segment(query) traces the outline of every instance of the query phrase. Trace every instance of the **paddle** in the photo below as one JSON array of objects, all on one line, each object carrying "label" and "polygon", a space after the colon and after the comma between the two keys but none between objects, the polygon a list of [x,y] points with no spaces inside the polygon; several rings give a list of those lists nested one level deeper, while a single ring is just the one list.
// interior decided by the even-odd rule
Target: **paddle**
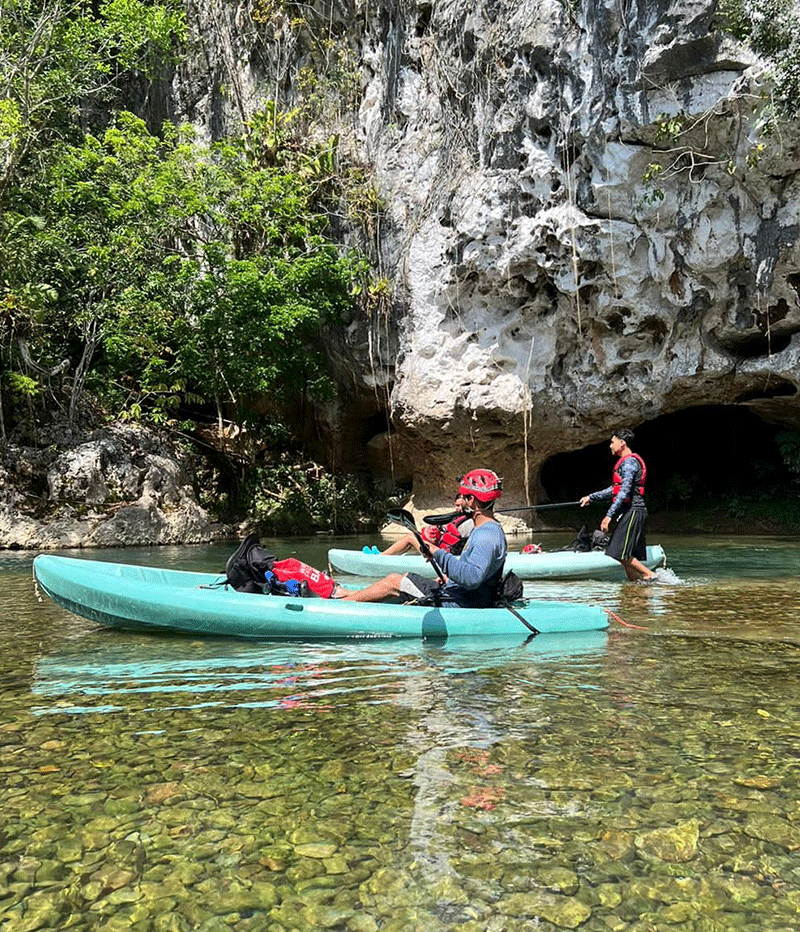
[{"label": "paddle", "polygon": [[416,525],[413,515],[405,509],[400,509],[396,512],[391,512],[387,513],[388,520],[401,525],[413,533],[420,546],[423,557],[429,561],[433,567],[442,585],[446,583],[446,579],[438,565],[431,555],[427,542],[423,539]]},{"label": "paddle", "polygon": [[[542,510],[576,506],[580,504],[580,500],[568,502],[552,503],[528,506],[522,506],[496,510],[495,514],[507,513],[519,511],[534,510]],[[442,515],[432,515],[424,516],[424,522],[431,525],[438,526],[445,525],[449,523],[463,512],[455,511],[450,513]]]},{"label": "paddle", "polygon": [[580,505],[580,500],[565,502],[540,504],[529,506],[524,506],[502,509],[500,513],[506,513],[516,511],[554,509],[559,508],[576,506]]}]

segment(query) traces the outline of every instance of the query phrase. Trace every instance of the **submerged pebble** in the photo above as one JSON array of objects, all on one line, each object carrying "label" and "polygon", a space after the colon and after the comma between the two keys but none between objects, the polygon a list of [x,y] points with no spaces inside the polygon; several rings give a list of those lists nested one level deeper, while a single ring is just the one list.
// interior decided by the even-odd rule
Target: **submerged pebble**
[{"label": "submerged pebble", "polygon": [[[79,932],[319,932],[556,932],[561,929],[622,932],[794,929],[800,905],[800,784],[794,723],[800,714],[800,657],[793,642],[695,637],[696,624],[736,628],[742,613],[761,618],[740,589],[736,597],[681,587],[615,588],[618,610],[632,621],[665,625],[661,635],[614,633],[591,645],[536,655],[536,643],[495,650],[448,652],[448,645],[248,645],[125,636],[72,638],[72,623],[50,608],[22,649],[0,651],[0,673],[15,689],[0,692],[0,800],[4,817],[0,840],[0,927],[19,932],[75,929]],[[19,689],[18,668],[33,669],[28,689]]]}]

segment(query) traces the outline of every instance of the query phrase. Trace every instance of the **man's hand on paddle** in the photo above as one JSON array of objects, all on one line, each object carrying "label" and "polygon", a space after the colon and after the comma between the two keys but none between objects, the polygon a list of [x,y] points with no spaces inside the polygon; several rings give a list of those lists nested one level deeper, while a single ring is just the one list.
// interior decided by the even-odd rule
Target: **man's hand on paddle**
[{"label": "man's hand on paddle", "polygon": [[417,543],[421,554],[426,561],[431,562],[433,554],[434,549],[439,549],[434,547],[426,541],[421,542],[423,543]]},{"label": "man's hand on paddle", "polygon": [[436,549],[433,545],[423,539],[421,540],[415,536],[411,536],[410,539],[413,546],[426,560],[430,561],[433,550]]}]

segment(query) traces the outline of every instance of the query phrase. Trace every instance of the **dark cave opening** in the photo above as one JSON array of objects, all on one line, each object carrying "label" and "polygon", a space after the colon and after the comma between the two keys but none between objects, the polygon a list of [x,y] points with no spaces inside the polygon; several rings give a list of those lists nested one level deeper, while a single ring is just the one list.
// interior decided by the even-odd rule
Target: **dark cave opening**
[{"label": "dark cave opening", "polygon": [[[646,498],[650,514],[695,510],[732,509],[744,502],[770,502],[770,508],[779,508],[781,502],[800,500],[800,432],[765,422],[745,406],[701,406],[659,417],[635,428],[634,450],[644,458],[648,469]],[[607,440],[582,449],[554,456],[542,467],[541,482],[549,501],[568,501],[610,485],[613,460]]]}]

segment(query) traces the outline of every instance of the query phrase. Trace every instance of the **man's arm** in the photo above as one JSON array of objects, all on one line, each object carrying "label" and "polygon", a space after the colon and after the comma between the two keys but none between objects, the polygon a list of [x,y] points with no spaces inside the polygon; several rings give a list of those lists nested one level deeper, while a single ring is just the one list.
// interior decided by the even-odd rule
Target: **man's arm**
[{"label": "man's arm", "polygon": [[613,487],[611,486],[584,496],[580,500],[581,507],[586,507],[590,502],[603,501],[611,498],[613,493]]},{"label": "man's arm", "polygon": [[487,579],[493,569],[498,556],[498,544],[494,535],[481,534],[478,528],[470,535],[466,548],[459,557],[442,550],[437,550],[434,555],[437,562],[449,580],[468,590],[476,589]]}]

